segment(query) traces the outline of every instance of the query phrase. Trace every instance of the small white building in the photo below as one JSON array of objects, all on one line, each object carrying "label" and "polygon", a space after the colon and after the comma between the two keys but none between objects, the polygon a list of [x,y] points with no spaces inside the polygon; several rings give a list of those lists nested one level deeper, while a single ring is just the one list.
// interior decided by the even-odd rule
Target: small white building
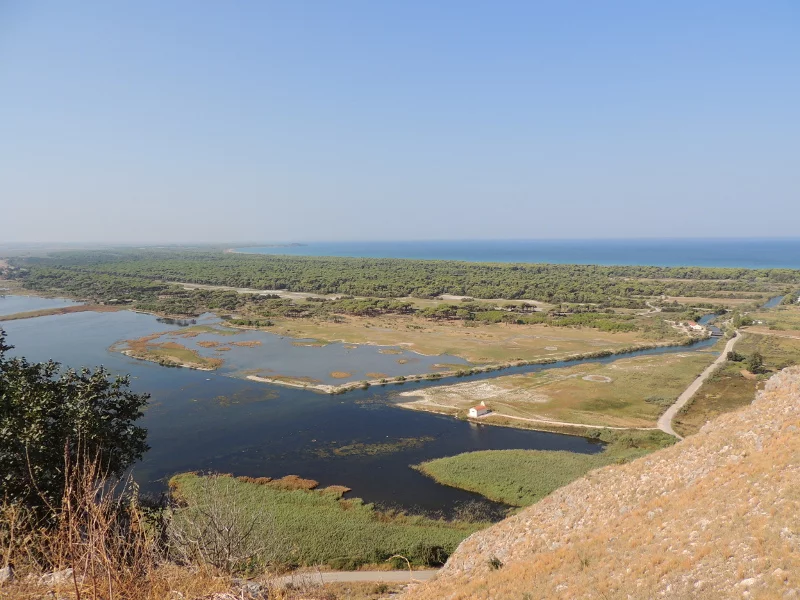
[{"label": "small white building", "polygon": [[480,417],[490,413],[491,411],[486,407],[485,402],[482,401],[480,404],[469,409],[468,413],[469,417],[474,418]]},{"label": "small white building", "polygon": [[697,331],[701,331],[705,328],[701,325],[700,325],[694,321],[689,321],[688,320],[687,325],[690,329]]}]

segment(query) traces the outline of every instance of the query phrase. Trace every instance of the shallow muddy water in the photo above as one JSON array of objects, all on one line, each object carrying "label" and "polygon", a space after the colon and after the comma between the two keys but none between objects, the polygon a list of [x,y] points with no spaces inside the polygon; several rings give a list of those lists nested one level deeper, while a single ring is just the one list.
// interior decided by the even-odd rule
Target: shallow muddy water
[{"label": "shallow muddy water", "polygon": [[[268,332],[225,328],[219,320],[207,316],[198,320],[198,324],[212,324],[229,335],[211,332],[199,334],[195,337],[181,337],[179,330],[175,341],[197,352],[202,356],[222,359],[226,362],[218,371],[221,375],[246,376],[304,378],[308,382],[334,385],[350,382],[433,372],[459,365],[469,366],[470,363],[461,358],[449,355],[429,356],[418,354],[397,346],[388,347],[384,346],[345,344],[338,342],[322,345],[316,344],[314,340],[297,339],[273,334]],[[218,345],[210,347],[203,346],[210,343]],[[244,343],[253,345],[236,345]]]}]

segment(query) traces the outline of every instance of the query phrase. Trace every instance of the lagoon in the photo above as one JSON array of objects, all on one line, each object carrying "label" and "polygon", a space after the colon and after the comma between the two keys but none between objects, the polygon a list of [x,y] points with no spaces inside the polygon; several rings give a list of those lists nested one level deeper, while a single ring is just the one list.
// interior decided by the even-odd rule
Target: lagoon
[{"label": "lagoon", "polygon": [[60,298],[47,298],[32,296],[3,295],[4,290],[0,287],[0,316],[4,316],[24,312],[67,307],[77,305],[81,303],[66,299]]},{"label": "lagoon", "polygon": [[[472,450],[493,449],[546,449],[593,453],[602,450],[600,445],[578,437],[473,424],[448,417],[405,410],[392,406],[391,396],[411,386],[430,385],[429,381],[385,388],[377,387],[336,396],[249,381],[221,373],[162,367],[154,363],[137,360],[108,349],[117,342],[158,332],[175,331],[175,325],[147,314],[123,311],[107,313],[87,312],[2,322],[15,353],[36,361],[53,359],[71,367],[105,365],[112,373],[131,374],[133,391],[151,393],[152,399],[141,424],[149,430],[150,450],[133,471],[144,492],[163,492],[166,479],[179,471],[208,470],[244,475],[278,477],[292,473],[318,480],[323,485],[343,484],[353,489],[352,495],[373,502],[417,512],[449,515],[458,504],[480,499],[476,494],[442,486],[412,469],[408,465]],[[343,454],[334,451],[345,447],[351,448]],[[314,352],[321,348],[302,348]],[[498,513],[501,506],[491,504]]]},{"label": "lagoon", "polygon": [[[109,349],[120,341],[158,333],[180,334],[181,329],[175,321],[129,311],[97,313],[89,312],[47,316],[1,323],[16,354],[38,362],[53,359],[71,367],[105,365],[112,373],[131,374],[133,391],[151,393],[152,399],[141,424],[148,428],[151,449],[133,471],[144,492],[163,492],[167,477],[182,471],[219,471],[241,475],[280,477],[291,473],[318,480],[321,485],[345,485],[364,500],[420,513],[450,515],[459,504],[480,499],[476,494],[440,485],[409,467],[424,461],[469,451],[493,449],[536,449],[596,453],[603,446],[581,437],[476,424],[440,415],[406,410],[393,406],[399,392],[442,383],[422,381],[355,391],[335,396],[242,379],[249,365],[237,361],[246,360],[262,369],[277,366],[284,371],[291,360],[298,359],[297,372],[307,372],[303,361],[322,350],[321,369],[330,370],[328,360],[355,359],[348,368],[365,360],[360,372],[375,368],[374,360],[395,361],[398,355],[381,355],[373,345],[351,349],[335,344],[324,347],[293,346],[293,340],[263,332],[246,332],[230,338],[268,340],[280,344],[272,355],[262,347],[236,347],[241,356],[216,372],[166,367],[135,359]],[[552,364],[512,367],[503,373],[529,372],[574,364],[578,361],[563,361]],[[28,297],[0,297],[0,311],[6,301],[27,311]],[[684,346],[649,349],[635,354],[656,354],[688,350]],[[217,325],[216,317],[205,316],[196,323]],[[706,340],[695,345],[696,350],[713,344],[716,340]],[[472,377],[486,380],[497,373],[481,373]],[[503,506],[487,502],[498,516]],[[594,362],[611,362],[614,356],[590,360]],[[298,351],[287,360],[282,351]],[[424,357],[439,362],[444,357]]]},{"label": "lagoon", "polygon": [[291,338],[260,330],[250,330],[224,327],[224,320],[208,314],[196,319],[196,324],[204,329],[199,333],[191,327],[184,333],[180,329],[159,339],[175,341],[207,358],[222,358],[225,362],[216,372],[222,375],[241,377],[251,376],[287,379],[315,384],[336,385],[346,383],[441,371],[461,366],[468,367],[471,363],[459,357],[448,355],[429,356],[414,352],[399,346],[379,346],[368,344],[349,344],[340,342],[320,343],[314,340]]}]

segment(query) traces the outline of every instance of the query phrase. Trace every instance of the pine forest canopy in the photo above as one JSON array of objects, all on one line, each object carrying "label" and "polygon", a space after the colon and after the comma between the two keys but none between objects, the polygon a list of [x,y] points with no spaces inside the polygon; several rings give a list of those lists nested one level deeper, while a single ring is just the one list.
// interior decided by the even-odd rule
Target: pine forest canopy
[{"label": "pine forest canopy", "polygon": [[389,298],[411,297],[432,298],[447,294],[484,298],[527,299],[547,302],[598,303],[610,306],[629,306],[631,297],[684,296],[715,298],[750,298],[754,294],[784,293],[800,284],[800,270],[690,267],[616,266],[545,264],[473,263],[460,261],[258,255],[211,251],[126,249],[117,251],[61,252],[46,256],[10,259],[11,277],[21,280],[25,287],[39,291],[63,290],[79,297],[103,300],[114,298],[154,299],[174,282],[272,290]]}]

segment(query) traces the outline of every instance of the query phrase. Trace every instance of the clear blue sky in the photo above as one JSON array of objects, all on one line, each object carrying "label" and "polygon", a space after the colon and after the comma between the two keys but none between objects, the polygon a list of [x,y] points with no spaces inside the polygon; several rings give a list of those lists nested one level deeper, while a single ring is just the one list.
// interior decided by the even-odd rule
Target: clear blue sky
[{"label": "clear blue sky", "polygon": [[798,236],[800,219],[800,1],[646,2],[285,1],[280,3],[199,1],[53,2],[0,0],[0,241],[142,242],[299,241],[350,239],[545,238],[725,236]]}]

